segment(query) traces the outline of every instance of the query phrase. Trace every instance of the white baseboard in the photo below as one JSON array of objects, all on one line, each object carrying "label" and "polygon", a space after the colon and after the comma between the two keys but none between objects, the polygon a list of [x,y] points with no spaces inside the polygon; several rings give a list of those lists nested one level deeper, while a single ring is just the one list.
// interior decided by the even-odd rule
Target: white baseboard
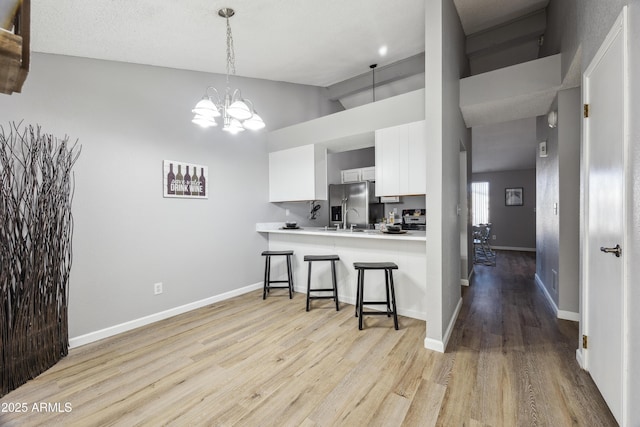
[{"label": "white baseboard", "polygon": [[576,358],[577,362],[582,369],[585,369],[584,362],[583,353],[581,348],[578,348],[576,351]]},{"label": "white baseboard", "polygon": [[579,313],[572,312],[563,310],[558,310],[557,313],[557,317],[560,319],[572,321],[576,322],[580,322],[581,318]]},{"label": "white baseboard", "polygon": [[451,336],[460,311],[462,306],[463,300],[460,298],[457,305],[453,315],[446,330],[442,341],[437,340],[426,337],[424,341],[424,347],[428,349],[442,353],[446,352],[445,351]]},{"label": "white baseboard", "polygon": [[532,252],[536,252],[536,248],[519,247],[501,246],[493,246],[492,244],[491,248],[495,250],[517,251]]},{"label": "white baseboard", "polygon": [[78,347],[140,327],[184,313],[193,310],[259,289],[263,287],[263,281],[218,295],[167,310],[106,328],[76,337],[70,338],[69,343],[70,348]]},{"label": "white baseboard", "polygon": [[427,349],[442,353],[446,352],[445,351],[445,347],[443,341],[441,341],[433,339],[427,337],[424,341],[424,347]]},{"label": "white baseboard", "polygon": [[558,312],[558,308],[555,302],[544,285],[537,273],[535,275],[535,281],[536,283],[543,292],[545,296],[550,304],[556,316]]},{"label": "white baseboard", "polygon": [[474,273],[474,270],[472,266],[471,272],[468,274],[468,278],[466,279],[461,279],[461,285],[464,286],[470,286],[470,282],[472,277]]},{"label": "white baseboard", "polygon": [[544,285],[537,273],[535,275],[535,282],[541,289],[545,295],[547,299],[551,305],[556,317],[560,319],[578,322],[581,320],[579,313],[572,312],[564,310],[559,310],[555,302]]}]

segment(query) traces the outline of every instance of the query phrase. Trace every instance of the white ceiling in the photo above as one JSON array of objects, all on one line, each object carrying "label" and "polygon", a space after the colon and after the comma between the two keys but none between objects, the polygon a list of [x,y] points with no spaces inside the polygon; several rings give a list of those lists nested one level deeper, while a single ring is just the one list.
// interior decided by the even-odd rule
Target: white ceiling
[{"label": "white ceiling", "polygon": [[[230,20],[235,47],[237,74],[242,76],[321,86],[326,86],[368,71],[371,63],[389,64],[424,51],[424,0],[404,0],[400,2],[389,0],[160,0],[60,0],[54,1],[32,0],[32,51],[128,62],[199,71],[226,73],[226,23],[217,13],[220,8],[231,7],[237,12]],[[388,54],[381,58],[377,52],[381,45],[388,45]]]},{"label": "white ceiling", "polygon": [[491,28],[523,16],[529,13],[545,8],[550,0],[453,0],[459,14],[466,35],[468,35]]},{"label": "white ceiling", "polygon": [[[235,8],[236,15],[230,20],[235,44],[237,74],[242,76],[326,87],[369,71],[369,64],[376,63],[381,67],[423,52],[425,45],[425,2],[430,0],[274,0],[60,0],[54,1],[32,0],[32,51],[59,54],[224,74],[226,65],[225,20],[216,14],[221,7]],[[545,7],[549,0],[453,0],[467,35],[499,25]],[[508,152],[488,145],[486,141],[475,143],[476,133],[474,128],[474,149],[484,147],[496,156]],[[473,162],[483,169],[492,168],[490,156],[486,156],[487,166],[481,155]],[[368,102],[369,93],[353,95],[350,103]],[[504,135],[499,124],[494,130],[486,129],[486,134]],[[388,54],[381,58],[377,51],[383,44],[388,47]],[[510,138],[524,143],[532,138]],[[422,73],[407,80],[423,79]],[[522,153],[528,153],[533,149],[529,145]],[[385,89],[377,89],[382,96]],[[530,136],[532,128],[526,125]]]},{"label": "white ceiling", "polygon": [[[225,74],[226,55],[225,36],[225,20],[216,14],[221,7],[232,7],[237,13],[230,20],[235,44],[237,74],[242,76],[321,86],[327,86],[366,72],[372,62],[382,66],[424,52],[425,0],[270,0],[90,0],[32,0],[32,51],[51,53]],[[549,0],[454,0],[466,35],[498,25],[546,6]],[[381,45],[388,45],[388,54],[381,58],[377,52]]]}]

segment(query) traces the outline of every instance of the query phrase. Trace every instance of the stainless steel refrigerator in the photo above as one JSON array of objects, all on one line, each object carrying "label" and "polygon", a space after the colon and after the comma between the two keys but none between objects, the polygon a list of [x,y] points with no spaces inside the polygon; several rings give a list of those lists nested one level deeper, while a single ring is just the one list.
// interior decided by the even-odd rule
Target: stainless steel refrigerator
[{"label": "stainless steel refrigerator", "polygon": [[335,184],[329,185],[329,226],[333,227],[339,224],[348,228],[353,224],[356,228],[370,228],[370,226],[384,217],[384,204],[380,203],[379,197],[375,197],[375,183],[370,181],[359,182],[343,184]]}]

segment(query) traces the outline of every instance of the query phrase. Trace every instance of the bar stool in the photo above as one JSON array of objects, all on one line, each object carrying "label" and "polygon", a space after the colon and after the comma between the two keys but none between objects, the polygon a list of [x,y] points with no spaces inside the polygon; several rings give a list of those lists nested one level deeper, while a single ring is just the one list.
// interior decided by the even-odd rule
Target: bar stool
[{"label": "bar stool", "polygon": [[[398,325],[394,285],[392,271],[399,268],[394,262],[356,262],[353,267],[358,271],[357,286],[356,309],[355,317],[359,317],[359,330],[363,330],[363,315],[386,315],[389,317],[393,314],[395,330],[399,330]],[[386,301],[364,301],[364,273],[368,270],[384,270],[385,276]],[[386,311],[363,311],[364,305],[386,305]]]},{"label": "bar stool", "polygon": [[[289,298],[292,299],[293,285],[293,279],[291,263],[291,257],[295,251],[291,250],[287,250],[285,251],[263,251],[261,256],[265,256],[265,271],[264,276],[263,299],[264,300],[271,289],[289,289]],[[271,256],[286,256],[287,270],[287,280],[270,280],[271,266]],[[271,286],[272,283],[287,283],[287,286]]]},{"label": "bar stool", "polygon": [[[336,277],[335,262],[340,259],[338,255],[305,255],[303,260],[308,262],[308,279],[307,288],[306,311],[310,311],[310,299],[335,299],[336,310],[339,311],[339,303]],[[333,288],[323,288],[311,289],[311,267],[313,261],[331,261],[332,280]],[[316,291],[333,292],[333,295],[313,296],[309,294]]]}]

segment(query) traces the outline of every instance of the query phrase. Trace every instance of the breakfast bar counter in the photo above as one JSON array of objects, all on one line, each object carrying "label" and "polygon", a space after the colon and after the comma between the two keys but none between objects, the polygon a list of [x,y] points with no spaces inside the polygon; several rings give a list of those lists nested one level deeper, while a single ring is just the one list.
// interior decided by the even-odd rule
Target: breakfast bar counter
[{"label": "breakfast bar counter", "polygon": [[[341,258],[337,265],[337,278],[340,303],[355,304],[357,273],[353,267],[353,262],[395,262],[399,268],[394,273],[398,311],[400,315],[426,320],[426,239],[424,231],[409,231],[405,233],[389,234],[374,230],[359,231],[341,230],[326,230],[322,227],[302,227],[298,229],[282,229],[283,223],[256,223],[256,231],[267,237],[269,251],[293,250],[294,290],[306,294],[307,266],[303,259],[305,255],[321,255],[336,254]],[[380,272],[368,272],[367,277],[367,300],[384,299],[384,275]],[[314,263],[311,280],[314,284],[331,282],[329,263]],[[286,268],[284,264],[278,265],[274,263],[271,268],[273,276],[286,277]],[[354,308],[341,304],[341,308],[352,309]],[[304,307],[304,298],[300,298],[300,302]]]},{"label": "breakfast bar counter", "polygon": [[398,233],[386,233],[379,230],[367,230],[357,229],[352,231],[348,229],[343,229],[337,230],[326,227],[308,227],[292,228],[288,229],[283,227],[281,223],[260,223],[256,225],[256,231],[260,232],[280,234],[310,235],[319,236],[353,238],[378,239],[407,240],[426,242],[426,231],[405,231]]}]

